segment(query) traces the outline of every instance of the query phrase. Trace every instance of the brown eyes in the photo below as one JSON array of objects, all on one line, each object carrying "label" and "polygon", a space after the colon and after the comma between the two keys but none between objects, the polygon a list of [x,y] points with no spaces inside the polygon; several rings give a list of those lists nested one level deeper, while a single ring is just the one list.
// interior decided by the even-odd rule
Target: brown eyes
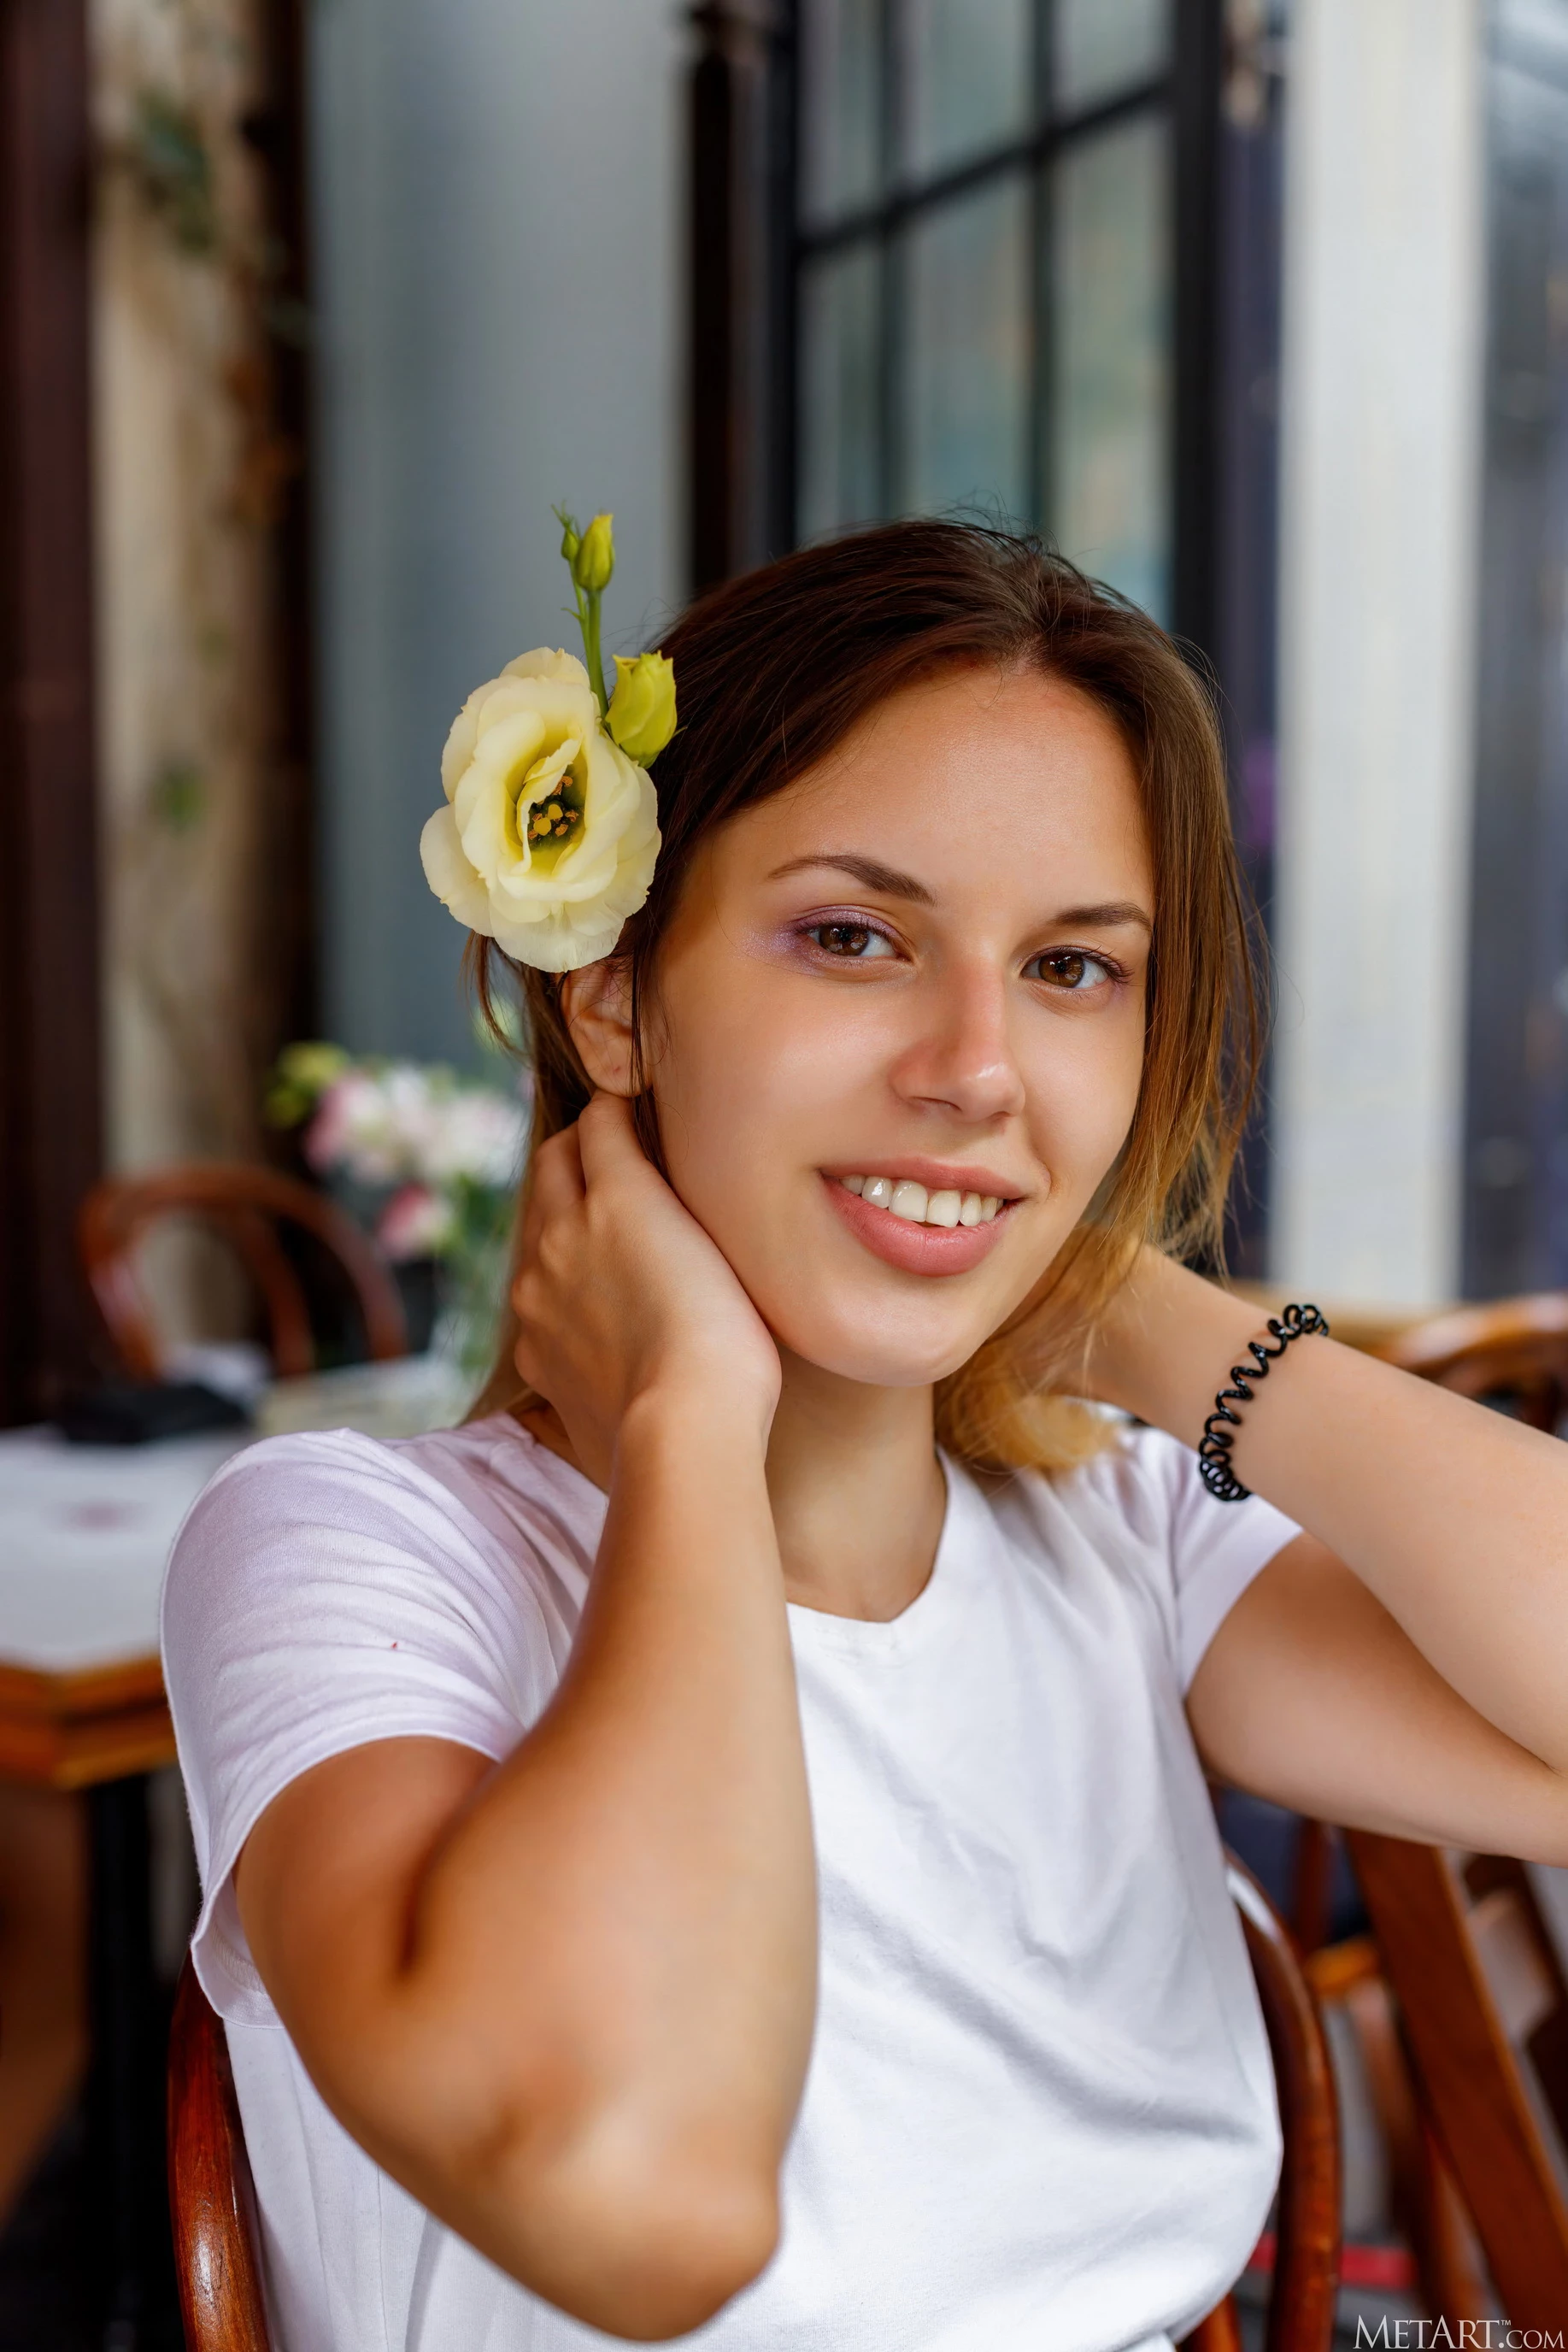
[{"label": "brown eyes", "polygon": [[1077,950],[1064,950],[1049,952],[1033,959],[1025,969],[1026,976],[1041,978],[1055,987],[1070,992],[1086,992],[1118,975],[1103,959]]},{"label": "brown eyes", "polygon": [[887,946],[883,935],[865,925],[844,922],[830,922],[810,927],[808,936],[827,954],[848,960],[864,959],[875,946]]},{"label": "brown eyes", "polygon": [[[1041,981],[1060,992],[1088,994],[1103,983],[1125,976],[1106,960],[1083,950],[1061,949],[1032,957],[1024,968],[1024,978]],[[864,961],[897,956],[898,949],[888,935],[872,924],[840,919],[808,925],[803,935],[824,955],[842,961]]]}]

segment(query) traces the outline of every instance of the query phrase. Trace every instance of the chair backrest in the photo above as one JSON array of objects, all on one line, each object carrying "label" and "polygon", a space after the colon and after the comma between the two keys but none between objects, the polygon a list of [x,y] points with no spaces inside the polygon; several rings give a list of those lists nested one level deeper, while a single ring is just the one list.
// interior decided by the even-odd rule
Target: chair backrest
[{"label": "chair backrest", "polygon": [[1389,2218],[1410,2251],[1418,2298],[1429,2318],[1442,2317],[1452,2330],[1466,2321],[1477,2328],[1495,2311],[1473,2226],[1414,2081],[1396,2004],[1375,1938],[1369,1932],[1314,1950],[1303,1964],[1323,2011],[1338,2010],[1350,2032],[1382,2142]]},{"label": "chair backrest", "polygon": [[[256,2236],[254,2190],[223,2024],[208,2002],[187,1956],[179,1983],[171,2030],[168,2088],[169,2180],[174,2250],[187,2352],[270,2352]],[[1265,2352],[1330,2352],[1339,2267],[1340,2175],[1337,2112],[1331,2063],[1318,2010],[1283,1925],[1249,1872],[1230,1857],[1227,1874],[1246,1937],[1274,2059],[1284,2137],[1273,2289]],[[1229,2297],[1184,2343],[1183,2352],[1241,2352],[1241,2335]]]},{"label": "chair backrest", "polygon": [[1377,1350],[1385,1360],[1472,1399],[1507,1397],[1513,1400],[1520,1418],[1535,1427],[1552,1432],[1560,1426],[1568,1409],[1568,1293],[1545,1293],[1457,1309],[1410,1328]]},{"label": "chair backrest", "polygon": [[121,1360],[134,1378],[157,1379],[163,1358],[134,1266],[137,1244],[150,1227],[172,1218],[192,1218],[219,1229],[246,1263],[267,1304],[275,1370],[285,1378],[314,1370],[316,1355],[304,1289],[278,1239],[277,1223],[289,1222],[309,1233],[337,1260],[353,1288],[371,1359],[384,1360],[407,1354],[407,1325],[396,1283],[372,1243],[358,1224],[325,1195],[280,1172],[256,1164],[212,1162],[173,1166],[144,1175],[104,1180],[86,1197],[78,1222],[83,1267]]},{"label": "chair backrest", "polygon": [[1258,1883],[1233,1855],[1228,1858],[1228,1881],[1242,1923],[1273,2056],[1283,2135],[1283,2158],[1279,2195],[1275,2263],[1265,2342],[1268,2352],[1327,2352],[1333,2341],[1340,2265],[1341,2172],[1337,2102],[1330,2054],[1320,2014],[1287,1929]]},{"label": "chair backrest", "polygon": [[[1560,2327],[1568,2302],[1568,2213],[1561,2150],[1568,2142],[1568,1984],[1527,1872],[1516,1860],[1469,1855],[1360,1831],[1345,1833],[1402,2031],[1396,2042],[1374,1970],[1363,1967],[1356,2028],[1390,2147],[1393,2175],[1406,2185],[1405,2222],[1429,2298],[1450,2321],[1485,2315],[1485,2285],[1473,2275],[1467,2240],[1472,2228],[1514,2328]],[[1377,1350],[1388,1360],[1471,1399],[1508,1400],[1527,1424],[1554,1432],[1568,1412],[1568,1294],[1548,1293],[1457,1309],[1406,1329]],[[1321,1961],[1343,1972],[1349,1957],[1327,1951]],[[1456,2184],[1466,2213],[1454,2213],[1451,2183]]]},{"label": "chair backrest", "polygon": [[271,2352],[260,2270],[254,2189],[224,2026],[205,1997],[187,1955],[177,1990],[171,2026],[168,2078],[168,2153],[170,2200],[177,2280],[187,2352]]},{"label": "chair backrest", "polygon": [[1515,2330],[1561,2329],[1568,2305],[1568,2203],[1562,2150],[1568,2142],[1568,1982],[1524,1866],[1503,1857],[1472,1856],[1362,1831],[1346,1834],[1387,1978],[1398,2006],[1417,2095],[1435,2130],[1469,2211],[1500,2300]]}]

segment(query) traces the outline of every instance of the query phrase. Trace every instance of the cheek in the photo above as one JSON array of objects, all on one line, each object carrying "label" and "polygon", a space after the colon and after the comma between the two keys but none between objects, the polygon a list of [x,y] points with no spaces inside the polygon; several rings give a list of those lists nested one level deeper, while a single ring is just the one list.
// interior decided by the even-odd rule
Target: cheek
[{"label": "cheek", "polygon": [[745,986],[745,975],[731,969],[715,973],[692,973],[666,998],[669,1044],[653,1073],[667,1163],[677,1192],[713,1230],[709,1208],[727,1199],[735,1223],[735,1203],[762,1201],[800,1148],[801,1138],[823,1096],[821,1042],[804,1034],[798,1014],[774,1002],[774,992]]},{"label": "cheek", "polygon": [[1113,1020],[1083,1024],[1079,1031],[1044,1042],[1024,1073],[1030,1130],[1039,1158],[1051,1171],[1059,1202],[1077,1214],[1090,1199],[1124,1144],[1135,1112],[1143,1069],[1145,1032],[1142,1004],[1122,1007]]}]

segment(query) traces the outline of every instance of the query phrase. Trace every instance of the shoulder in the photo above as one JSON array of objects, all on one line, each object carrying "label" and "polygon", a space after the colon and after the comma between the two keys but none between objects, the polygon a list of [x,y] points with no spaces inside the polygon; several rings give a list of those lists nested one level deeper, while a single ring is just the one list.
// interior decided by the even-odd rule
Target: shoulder
[{"label": "shoulder", "polygon": [[1113,1445],[1056,1479],[1026,1471],[1004,1482],[993,1505],[1017,1545],[1064,1567],[1071,1561],[1085,1574],[1104,1573],[1142,1592],[1162,1627],[1185,1687],[1220,1622],[1257,1575],[1301,1530],[1260,1497],[1221,1505],[1207,1491],[1192,1451],[1162,1431],[1126,1423]]},{"label": "shoulder", "polygon": [[461,1655],[489,1680],[523,1653],[559,1667],[570,1637],[597,1541],[602,1502],[590,1486],[509,1423],[483,1423],[415,1440],[382,1442],[347,1430],[277,1437],[246,1449],[225,1465],[191,1509],[176,1540],[165,1578],[161,1631],[175,1704],[197,1686],[211,1691],[220,1664],[235,1676],[287,1650],[300,1671],[348,1652],[395,1644],[455,1660]]},{"label": "shoulder", "polygon": [[1046,1533],[1074,1528],[1097,1546],[1109,1540],[1118,1553],[1138,1545],[1162,1550],[1169,1546],[1176,1523],[1196,1495],[1207,1499],[1192,1454],[1166,1433],[1109,1414],[1108,1443],[1070,1470],[1052,1475],[1032,1470],[1020,1471],[998,1485],[998,1500]]},{"label": "shoulder", "polygon": [[278,1436],[248,1446],[224,1465],[189,1512],[176,1540],[170,1575],[201,1561],[213,1549],[270,1540],[287,1528],[295,1557],[303,1562],[340,1537],[353,1553],[368,1556],[380,1538],[451,1565],[504,1544],[529,1527],[563,1548],[593,1550],[602,1503],[589,1484],[504,1416],[497,1417],[413,1439],[381,1441],[347,1429]]}]

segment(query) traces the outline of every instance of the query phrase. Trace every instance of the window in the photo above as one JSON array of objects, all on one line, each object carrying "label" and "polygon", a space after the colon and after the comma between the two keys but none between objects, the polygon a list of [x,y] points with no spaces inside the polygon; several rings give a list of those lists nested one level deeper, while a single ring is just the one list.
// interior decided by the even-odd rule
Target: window
[{"label": "window", "polygon": [[1065,551],[1162,619],[1173,618],[1176,97],[1171,0],[801,0],[799,28],[800,150],[794,261],[796,337],[795,536],[897,513],[972,508],[1043,528]]}]

